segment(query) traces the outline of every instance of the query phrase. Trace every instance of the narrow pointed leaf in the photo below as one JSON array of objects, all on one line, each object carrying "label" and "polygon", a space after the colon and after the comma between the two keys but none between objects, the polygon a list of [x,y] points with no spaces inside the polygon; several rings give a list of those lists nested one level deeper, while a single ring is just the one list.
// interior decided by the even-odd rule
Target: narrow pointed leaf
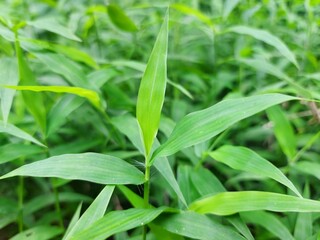
[{"label": "narrow pointed leaf", "polygon": [[248,35],[258,40],[265,42],[265,43],[270,45],[277,49],[280,53],[298,68],[299,68],[299,66],[296,59],[294,54],[281,39],[267,31],[250,27],[248,26],[234,26],[228,29],[228,30],[236,33]]},{"label": "narrow pointed leaf", "polygon": [[242,191],[237,192],[229,192],[216,194],[216,195],[199,200],[196,201],[190,205],[189,209],[194,211],[200,213],[204,214],[209,213],[217,215],[230,215],[235,213],[249,211],[266,210],[278,212],[320,212],[320,201],[310,200],[282,194],[268,192],[250,191]]},{"label": "narrow pointed leaf", "polygon": [[289,160],[292,160],[296,154],[296,139],[292,126],[284,113],[279,106],[274,106],[271,108],[267,109],[267,114],[269,119],[272,121],[273,125],[274,133],[277,139],[282,150],[285,154]]},{"label": "narrow pointed leaf", "polygon": [[98,109],[102,110],[102,106],[100,98],[97,92],[87,89],[78,87],[64,86],[4,86],[2,87],[23,91],[44,92],[66,93],[68,93],[72,94],[85,98],[94,106]]},{"label": "narrow pointed leaf", "polygon": [[[19,80],[19,77],[17,71],[18,67],[15,60],[8,58],[1,58],[0,61],[0,85],[17,85]],[[3,119],[4,124],[6,124],[8,120],[8,118],[12,104],[15,92],[14,90],[8,89],[1,89],[0,92],[1,109],[2,113]]]},{"label": "narrow pointed leaf", "polygon": [[44,149],[40,147],[35,145],[31,145],[19,144],[9,143],[11,144],[7,144],[0,147],[0,164],[1,164],[23,157],[27,156],[44,152]]},{"label": "narrow pointed leaf", "polygon": [[11,238],[9,239],[14,240],[32,240],[37,239],[48,240],[53,238],[59,235],[63,232],[63,229],[59,227],[53,226],[48,226],[45,225],[41,226],[37,226],[29,229],[20,233],[19,233]]},{"label": "narrow pointed leaf", "polygon": [[313,176],[320,180],[320,164],[315,162],[304,161],[300,161],[294,165],[292,166],[300,172],[308,174]]},{"label": "narrow pointed leaf", "polygon": [[212,22],[211,19],[200,11],[196,9],[190,7],[184,4],[176,3],[172,4],[171,3],[170,8],[171,8],[175,9],[185,14],[189,15],[194,16],[204,23],[208,25],[208,26],[212,26]]},{"label": "narrow pointed leaf", "polygon": [[248,223],[258,225],[266,229],[275,236],[282,240],[294,240],[293,236],[292,235],[288,229],[274,214],[262,211],[253,211],[251,212],[244,212],[240,214],[243,219]]},{"label": "narrow pointed leaf", "polygon": [[293,100],[298,98],[280,94],[263,94],[265,95],[260,95],[236,99],[225,100],[213,106],[203,110],[191,113],[186,116],[177,124],[168,140],[155,151],[152,158],[171,155],[184,148],[192,146],[207,140],[217,135],[239,121],[266,109],[272,106],[286,101]]},{"label": "narrow pointed leaf", "polygon": [[145,71],[141,81],[138,95],[136,116],[141,128],[143,141],[145,148],[145,154],[148,156],[157,133],[159,125],[162,106],[163,105],[166,86],[167,70],[167,63],[168,29],[168,14],[167,14],[163,23],[152,51]]},{"label": "narrow pointed leaf", "polygon": [[159,219],[156,219],[155,223],[170,232],[187,237],[195,239],[201,239],[205,240],[212,239],[235,240],[241,239],[244,240],[244,238],[233,230],[217,222],[213,221],[206,216],[201,215],[193,212],[183,212],[181,213],[164,215],[159,217]]},{"label": "narrow pointed leaf", "polygon": [[74,34],[71,30],[64,26],[59,23],[59,22],[52,18],[41,18],[43,19],[38,19],[34,21],[31,21],[27,22],[27,24],[37,28],[58,34],[64,37],[73,40],[82,42],[81,41],[81,39]]},{"label": "narrow pointed leaf", "polygon": [[1,120],[0,123],[0,133],[6,133],[19,138],[32,142],[40,146],[44,147],[46,146],[33,137],[19,128],[11,124],[7,123],[6,126]]},{"label": "narrow pointed leaf", "polygon": [[114,190],[114,186],[106,186],[100,193],[89,207],[83,214],[80,218],[75,225],[66,236],[64,239],[69,239],[77,233],[85,229],[96,221],[103,217],[103,215],[104,215],[108,205],[111,197]]},{"label": "narrow pointed leaf", "polygon": [[243,147],[238,147],[226,145],[213,152],[209,153],[210,156],[217,161],[221,162],[225,164],[234,169],[248,172],[262,176],[271,178],[286,186],[290,189],[296,194],[300,197],[302,197],[300,193],[289,179],[275,166],[267,160],[263,158],[253,151],[247,148]]},{"label": "narrow pointed leaf", "polygon": [[81,202],[78,206],[78,209],[77,207],[76,211],[73,216],[69,224],[64,236],[62,240],[65,240],[65,238],[69,233],[71,230],[75,225],[79,219],[80,218],[80,214],[82,206],[82,204]]},{"label": "narrow pointed leaf", "polygon": [[147,224],[153,220],[163,212],[163,207],[158,209],[131,209],[120,211],[114,211],[107,214],[101,219],[97,221],[86,229],[80,232],[70,239],[73,240],[77,240],[88,239],[103,240],[111,236],[116,233],[126,231],[136,227],[141,226]]},{"label": "narrow pointed leaf", "polygon": [[119,6],[114,4],[111,4],[107,6],[108,14],[113,24],[116,26],[120,29],[124,31],[130,32],[134,32],[138,30],[137,26],[135,24],[126,14]]},{"label": "narrow pointed leaf", "polygon": [[[46,131],[46,111],[43,99],[41,95],[32,93],[30,92],[23,92],[22,95],[27,108],[29,111],[34,117],[41,129],[43,134],[44,135]],[[19,73],[20,85],[37,85],[36,79],[26,60],[23,55],[22,49],[21,49],[19,40],[17,39],[16,38],[15,44],[16,52],[18,63]],[[38,104],[33,104],[36,102]]]},{"label": "narrow pointed leaf", "polygon": [[10,172],[1,177],[0,179],[16,176],[50,177],[56,177],[75,180],[83,180],[103,184],[140,184],[144,182],[144,175],[137,168],[118,158],[96,153],[84,153],[82,154],[67,154],[53,157],[25,165]]}]

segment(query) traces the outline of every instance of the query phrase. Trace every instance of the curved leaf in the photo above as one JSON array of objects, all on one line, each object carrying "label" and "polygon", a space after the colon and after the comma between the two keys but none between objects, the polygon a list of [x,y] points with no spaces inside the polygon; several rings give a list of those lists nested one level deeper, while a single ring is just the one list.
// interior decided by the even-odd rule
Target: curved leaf
[{"label": "curved leaf", "polygon": [[274,105],[287,101],[297,99],[299,99],[291,96],[279,94],[263,94],[265,95],[260,95],[236,99],[225,100],[213,106],[206,109],[191,113],[186,116],[178,123],[167,141],[156,150],[152,157],[153,161],[157,157],[171,155],[182,149],[205,141],[219,134],[235,123],[254,114],[264,110]]},{"label": "curved leaf", "polygon": [[229,31],[241,34],[245,34],[264,42],[274,47],[275,48],[285,57],[298,68],[299,68],[299,66],[296,59],[294,54],[293,53],[286,45],[283,41],[269,32],[264,30],[254,28],[246,26],[235,26],[228,29]]},{"label": "curved leaf", "polygon": [[229,215],[240,212],[262,210],[266,210],[278,212],[320,212],[320,201],[310,200],[282,194],[268,192],[250,191],[240,191],[238,192],[229,192],[221,193],[196,201],[190,205],[189,209],[197,212],[202,214],[209,213],[217,215]]},{"label": "curved leaf", "polygon": [[119,28],[120,29],[124,31],[130,32],[134,32],[138,30],[138,29],[135,24],[126,14],[119,6],[114,4],[111,4],[107,6],[108,12],[108,14],[113,24]]},{"label": "curved leaf", "polygon": [[137,115],[137,119],[141,128],[142,136],[145,149],[145,155],[149,156],[150,151],[157,133],[159,125],[161,112],[164,100],[166,86],[167,70],[167,58],[168,36],[168,13],[167,13],[150,56],[148,63],[141,81],[138,95],[136,115]]},{"label": "curved leaf", "polygon": [[225,145],[213,152],[208,153],[212,158],[229,166],[234,169],[240,170],[271,178],[286,186],[292,190],[296,194],[300,197],[302,197],[299,192],[293,184],[278,168],[268,161],[257,154],[253,151],[247,148],[241,147],[237,147]]},{"label": "curved leaf", "polygon": [[1,177],[0,179],[16,176],[50,177],[56,177],[75,180],[83,180],[103,184],[140,184],[144,182],[144,175],[137,168],[118,158],[106,155],[95,153],[85,153],[81,154],[67,154],[53,157],[25,165],[10,172]]},{"label": "curved leaf", "polygon": [[163,212],[163,208],[155,209],[139,209],[133,208],[135,209],[131,209],[120,211],[114,211],[107,214],[101,219],[97,221],[86,229],[80,232],[70,239],[73,240],[79,240],[88,239],[103,240],[111,236],[116,233],[126,231],[133,228],[147,224],[153,220]]}]

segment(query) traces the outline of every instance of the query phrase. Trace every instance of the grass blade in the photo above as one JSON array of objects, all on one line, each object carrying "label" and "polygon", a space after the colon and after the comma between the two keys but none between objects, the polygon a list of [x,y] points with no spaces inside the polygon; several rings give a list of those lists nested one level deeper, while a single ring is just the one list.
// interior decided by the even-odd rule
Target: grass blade
[{"label": "grass blade", "polygon": [[198,200],[191,204],[189,209],[197,212],[202,214],[209,213],[217,215],[229,215],[240,212],[263,210],[266,210],[278,212],[320,212],[320,201],[310,200],[282,194],[266,192],[252,191],[241,191],[237,192],[230,192],[220,193],[213,196]]},{"label": "grass blade", "polygon": [[161,112],[164,100],[166,86],[167,70],[167,63],[168,29],[168,20],[169,16],[168,12],[161,28],[151,54],[145,71],[141,81],[138,95],[136,116],[137,114],[137,119],[140,125],[145,151],[145,156],[149,156],[150,151],[157,133],[159,125]]},{"label": "grass blade", "polygon": [[217,150],[208,154],[217,161],[221,162],[225,164],[234,169],[235,169],[252,173],[262,176],[271,178],[286,186],[290,189],[296,194],[300,197],[302,197],[300,193],[289,179],[275,166],[267,160],[263,158],[253,151],[247,148],[241,147],[237,147],[226,145]]},{"label": "grass blade", "polygon": [[145,225],[152,221],[157,217],[163,212],[163,208],[157,209],[131,209],[120,211],[114,211],[107,214],[101,219],[97,221],[86,229],[80,232],[70,239],[75,240],[90,239],[101,240],[105,239],[111,236],[116,233],[126,231],[136,227]]},{"label": "grass blade", "polygon": [[52,18],[39,18],[36,20],[27,22],[27,24],[36,28],[44,30],[58,34],[64,37],[72,40],[81,42],[81,39],[74,34],[71,30],[66,27],[65,27],[59,23],[59,22]]},{"label": "grass blade", "polygon": [[183,212],[181,213],[173,214],[161,216],[157,219],[156,219],[155,223],[170,232],[184,236],[196,239],[201,239],[205,240],[210,239],[219,239],[228,240],[245,239],[230,228],[227,227],[217,222],[213,221],[206,216],[201,215],[193,212]]},{"label": "grass blade", "polygon": [[44,226],[37,226],[29,229],[18,234],[11,238],[9,239],[14,240],[24,240],[39,239],[46,240],[51,239],[59,235],[63,232],[63,229],[59,227],[53,226],[48,226],[42,225]]},{"label": "grass blade", "polygon": [[77,208],[76,211],[73,216],[70,222],[66,231],[65,232],[64,236],[62,240],[65,240],[65,236],[67,236],[71,230],[75,225],[79,219],[80,218],[80,214],[82,206],[82,203],[80,203]]},{"label": "grass blade", "polygon": [[235,32],[235,33],[248,35],[258,40],[265,42],[265,43],[270,45],[277,49],[280,53],[292,63],[299,69],[299,66],[296,59],[294,54],[293,53],[282,40],[277,37],[269,32],[264,30],[254,28],[247,26],[234,26],[228,29],[228,31]]},{"label": "grass blade", "polygon": [[[10,143],[0,147],[0,164],[1,164],[17,159],[21,157],[27,156],[40,153],[44,153],[44,149],[35,145],[30,145],[20,144]],[[19,151],[16,150],[19,149]]]},{"label": "grass blade", "polygon": [[32,142],[40,146],[45,147],[47,147],[46,146],[30,135],[17,127],[11,124],[7,123],[6,126],[1,120],[0,122],[0,133],[6,133],[19,138],[22,139]]},{"label": "grass blade", "polygon": [[138,29],[134,22],[129,18],[126,14],[119,6],[114,4],[111,4],[107,6],[108,14],[113,24],[121,30],[128,32],[136,32]]},{"label": "grass blade", "polygon": [[101,100],[98,93],[94,91],[87,89],[78,87],[62,86],[4,86],[2,87],[23,91],[46,92],[64,93],[68,93],[76,95],[85,98],[94,106],[98,109],[103,111]]},{"label": "grass blade", "polygon": [[144,182],[144,175],[137,168],[120,159],[106,155],[94,153],[85,153],[81,154],[67,154],[53,157],[25,165],[10,172],[1,177],[0,179],[16,176],[50,177],[56,177],[75,180],[83,180],[103,184],[140,184]]},{"label": "grass blade", "polygon": [[293,164],[293,168],[297,169],[299,172],[308,174],[313,176],[320,180],[320,164],[315,162],[304,161],[300,161],[294,165]]},{"label": "grass blade", "polygon": [[77,233],[81,231],[89,226],[101,218],[102,218],[105,213],[107,207],[109,203],[111,197],[114,190],[114,186],[106,186],[100,193],[89,207],[83,214],[74,226],[70,231],[63,239],[69,239]]},{"label": "grass blade", "polygon": [[294,240],[293,236],[292,235],[288,229],[274,214],[262,211],[254,211],[250,212],[244,212],[240,214],[241,216],[247,223],[259,225],[264,228],[266,229],[275,236],[282,240]]},{"label": "grass blade", "polygon": [[[1,58],[0,61],[0,85],[17,85],[19,80],[19,77],[17,71],[17,66],[16,62],[12,59],[8,58]],[[8,118],[12,104],[15,92],[14,90],[8,89],[1,89],[0,94],[2,115],[4,124],[6,124],[8,120]]]},{"label": "grass blade", "polygon": [[227,100],[220,102],[213,106],[203,110],[191,113],[186,116],[177,124],[169,138],[165,143],[156,150],[152,157],[152,160],[157,157],[171,155],[184,148],[192,146],[207,140],[217,135],[237,122],[254,114],[264,110],[274,105],[287,101],[296,99],[298,98],[280,94],[266,94],[264,95],[260,95],[243,98]]}]

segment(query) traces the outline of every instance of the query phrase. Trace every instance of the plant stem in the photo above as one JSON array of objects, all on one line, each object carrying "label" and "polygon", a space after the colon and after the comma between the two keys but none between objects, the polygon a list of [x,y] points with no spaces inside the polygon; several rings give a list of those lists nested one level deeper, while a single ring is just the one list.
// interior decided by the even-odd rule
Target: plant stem
[{"label": "plant stem", "polygon": [[[149,207],[149,203],[150,187],[150,166],[148,164],[148,158],[146,158],[145,178],[144,189],[144,207],[147,208]],[[146,240],[147,230],[147,225],[143,226],[143,240]]]},{"label": "plant stem", "polygon": [[23,176],[19,176],[18,196],[18,207],[19,211],[18,218],[18,224],[19,232],[22,232],[23,230],[23,206],[24,198],[23,194],[24,186],[24,178]]},{"label": "plant stem", "polygon": [[59,226],[64,229],[63,220],[60,206],[59,197],[59,193],[57,187],[55,187],[52,183],[53,192],[54,190],[55,200],[55,208],[58,215]]}]

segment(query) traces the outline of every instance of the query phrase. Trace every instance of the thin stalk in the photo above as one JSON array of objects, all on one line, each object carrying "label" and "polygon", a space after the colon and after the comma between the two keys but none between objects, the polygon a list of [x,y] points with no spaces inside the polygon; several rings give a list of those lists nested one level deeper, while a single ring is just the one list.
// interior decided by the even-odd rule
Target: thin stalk
[{"label": "thin stalk", "polygon": [[24,197],[24,193],[23,195],[24,189],[24,178],[23,176],[19,176],[18,196],[18,207],[19,211],[18,218],[18,224],[19,232],[22,232],[23,230],[23,213]]},{"label": "thin stalk", "polygon": [[[150,169],[148,157],[146,157],[145,166],[146,166],[145,171],[145,175],[144,192],[144,207],[147,208],[149,207],[149,203],[150,187]],[[147,230],[147,225],[143,226],[143,235],[142,239],[145,240],[146,240]]]},{"label": "thin stalk", "polygon": [[53,192],[54,190],[55,200],[55,209],[58,215],[59,226],[63,229],[64,229],[63,220],[60,206],[59,197],[59,193],[57,187],[55,187],[52,183]]}]

